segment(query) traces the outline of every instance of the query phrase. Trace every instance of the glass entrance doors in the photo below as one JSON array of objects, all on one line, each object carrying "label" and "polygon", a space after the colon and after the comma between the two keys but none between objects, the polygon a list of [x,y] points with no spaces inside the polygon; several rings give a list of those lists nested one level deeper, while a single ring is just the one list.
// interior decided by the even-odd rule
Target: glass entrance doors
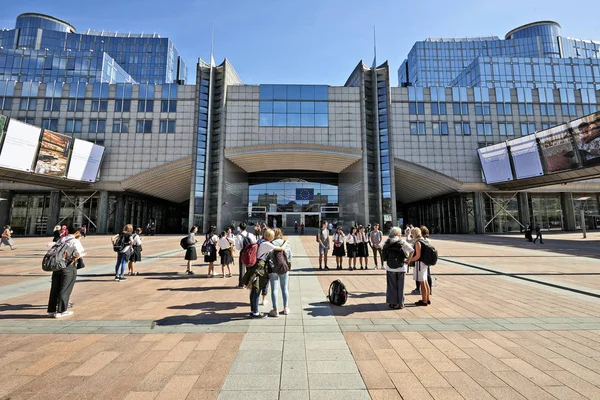
[{"label": "glass entrance doors", "polygon": [[321,214],[317,212],[313,213],[266,213],[266,222],[270,228],[278,227],[281,228],[293,228],[296,222],[300,226],[303,222],[307,228],[318,228],[321,218]]}]

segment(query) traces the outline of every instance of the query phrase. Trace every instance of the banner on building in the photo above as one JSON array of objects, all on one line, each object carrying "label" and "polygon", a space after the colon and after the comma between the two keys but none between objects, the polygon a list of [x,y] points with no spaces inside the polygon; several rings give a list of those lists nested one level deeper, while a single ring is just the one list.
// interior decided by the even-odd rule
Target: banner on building
[{"label": "banner on building", "polygon": [[536,137],[539,141],[542,154],[546,167],[546,172],[555,172],[573,169],[579,167],[578,157],[572,143],[570,131],[567,124],[564,124],[536,133]]},{"label": "banner on building", "polygon": [[598,112],[570,122],[569,126],[572,130],[580,160],[584,166],[591,166],[600,164],[600,112]]},{"label": "banner on building", "polygon": [[529,135],[524,137],[512,140],[509,142],[516,178],[521,179],[544,175],[544,173],[535,135]]},{"label": "banner on building", "polygon": [[72,138],[68,136],[59,134],[48,130],[44,130],[42,136],[40,147],[35,168],[35,173],[43,175],[47,175],[59,177],[63,177],[66,175],[69,158],[69,154],[71,150]]},{"label": "banner on building", "polygon": [[310,201],[314,200],[314,188],[296,188],[296,201]]},{"label": "banner on building", "polygon": [[95,182],[97,178],[105,148],[90,142],[77,139],[75,140],[68,170],[67,178],[70,179],[91,182]]},{"label": "banner on building", "polygon": [[509,181],[513,180],[513,176],[509,158],[509,154],[506,143],[500,143],[498,144],[478,149],[479,156],[484,173],[486,183],[490,184]]},{"label": "banner on building", "polygon": [[5,135],[0,155],[0,167],[28,172],[32,172],[32,165],[36,159],[40,138],[41,128],[24,123],[14,119],[10,119]]},{"label": "banner on building", "polygon": [[6,131],[6,127],[8,119],[9,118],[3,115],[0,115],[0,146],[2,145],[2,141],[4,137],[4,135]]}]

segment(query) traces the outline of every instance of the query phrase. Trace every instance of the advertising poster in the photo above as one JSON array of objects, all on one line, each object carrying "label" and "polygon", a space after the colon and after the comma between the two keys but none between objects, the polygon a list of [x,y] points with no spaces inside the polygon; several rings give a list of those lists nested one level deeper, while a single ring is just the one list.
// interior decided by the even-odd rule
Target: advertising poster
[{"label": "advertising poster", "polygon": [[549,173],[572,169],[579,167],[578,158],[572,144],[569,127],[566,123],[537,133],[536,136],[539,140],[543,158],[545,162],[547,171]]},{"label": "advertising poster", "polygon": [[77,139],[75,139],[67,176],[68,179],[91,182],[95,182],[97,177],[105,148],[90,142]]},{"label": "advertising poster", "polygon": [[6,132],[3,145],[0,154],[0,167],[29,172],[32,172],[32,166],[36,158],[40,138],[41,128],[26,124],[15,119],[10,119]]},{"label": "advertising poster", "polygon": [[516,176],[517,179],[521,179],[539,176],[544,174],[537,143],[535,136],[531,135],[509,141],[512,158]]},{"label": "advertising poster", "polygon": [[600,112],[598,112],[568,123],[573,133],[580,159],[584,166],[591,166],[600,164]]},{"label": "advertising poster", "polygon": [[42,138],[35,168],[35,173],[39,174],[59,177],[63,177],[66,175],[70,149],[72,140],[70,137],[47,130],[43,130]]},{"label": "advertising poster", "polygon": [[2,144],[2,140],[6,131],[6,128],[8,117],[5,116],[0,114],[0,145]]},{"label": "advertising poster", "polygon": [[513,180],[513,176],[507,147],[506,143],[500,143],[498,144],[478,149],[478,152],[482,167],[484,172],[486,183],[490,184],[509,181]]}]

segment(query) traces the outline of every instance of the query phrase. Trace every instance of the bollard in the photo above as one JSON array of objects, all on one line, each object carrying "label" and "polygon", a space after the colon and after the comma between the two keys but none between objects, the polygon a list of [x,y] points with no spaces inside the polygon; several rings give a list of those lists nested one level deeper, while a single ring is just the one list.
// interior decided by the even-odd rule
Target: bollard
[{"label": "bollard", "polygon": [[586,239],[586,227],[584,210],[582,208],[580,211],[581,224],[583,232],[583,239]]}]

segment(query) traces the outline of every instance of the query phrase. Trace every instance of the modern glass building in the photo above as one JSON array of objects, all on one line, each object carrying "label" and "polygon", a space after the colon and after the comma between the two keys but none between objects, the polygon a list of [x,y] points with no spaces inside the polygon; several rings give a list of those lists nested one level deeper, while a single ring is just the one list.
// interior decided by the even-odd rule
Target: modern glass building
[{"label": "modern glass building", "polygon": [[539,223],[545,229],[600,228],[599,181],[588,180],[511,192],[485,183],[476,149],[515,137],[528,135],[597,111],[600,93],[599,42],[564,37],[558,24],[547,20],[512,29],[502,41],[496,37],[457,39],[432,39],[416,42],[398,71],[399,87],[391,87],[389,63],[371,66],[358,62],[343,86],[286,84],[245,85],[227,59],[218,65],[198,59],[195,84],[185,84],[185,65],[171,41],[154,35],[93,32],[78,33],[67,22],[39,14],[19,15],[15,29],[0,31],[0,113],[44,128],[103,144],[106,150],[99,181],[86,187],[50,186],[31,179],[18,181],[11,171],[0,168],[0,216],[0,224],[11,221],[16,234],[44,234],[57,222],[88,223],[90,232],[116,232],[127,222],[142,226],[154,219],[159,232],[185,232],[192,223],[204,230],[213,224],[220,228],[243,221],[267,221],[289,229],[297,222],[316,228],[321,218],[346,226],[378,222],[386,229],[397,223],[425,224],[442,233],[477,233],[519,231],[527,223]]}]

